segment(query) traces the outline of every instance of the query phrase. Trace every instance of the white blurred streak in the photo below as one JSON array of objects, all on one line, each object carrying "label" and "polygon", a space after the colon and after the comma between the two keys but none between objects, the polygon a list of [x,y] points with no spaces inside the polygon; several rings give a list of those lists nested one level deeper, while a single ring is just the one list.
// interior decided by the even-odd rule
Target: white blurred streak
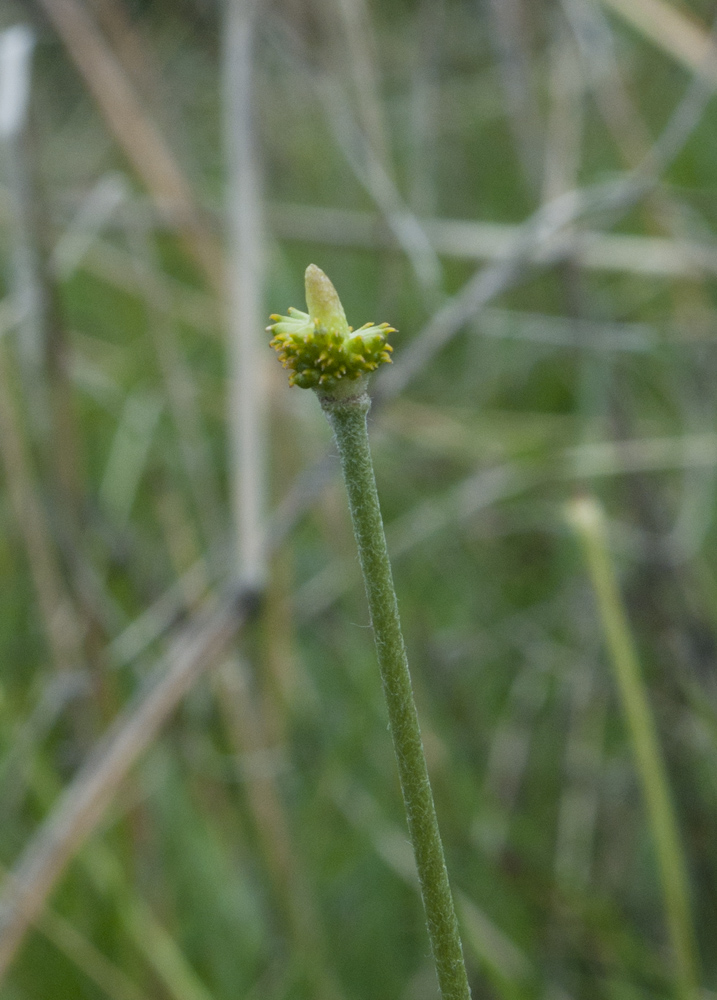
[{"label": "white blurred streak", "polygon": [[29,147],[30,103],[32,76],[32,61],[35,39],[31,29],[24,25],[16,25],[0,34],[0,143],[8,181],[12,222],[12,293],[22,320],[19,329],[19,354],[32,423],[36,435],[43,439],[49,428],[49,406],[44,375],[44,346],[46,341],[47,307],[41,261],[37,244],[36,201],[33,181],[34,165]]},{"label": "white blurred streak", "polygon": [[475,330],[480,336],[498,339],[513,339],[547,346],[575,348],[590,351],[646,352],[655,349],[659,343],[659,335],[655,328],[646,323],[636,322],[627,323],[600,321],[488,307],[483,311],[474,325]]},{"label": "white blurred streak", "polygon": [[29,104],[31,81],[31,59],[35,41],[32,31],[26,25],[16,25],[0,34],[0,140],[6,141],[16,136],[25,126]]},{"label": "white blurred streak", "polygon": [[[542,240],[535,240],[527,250],[528,263],[550,265],[569,255],[580,266],[591,270],[619,272],[656,277],[699,277],[701,272],[717,273],[717,247],[700,241],[603,232],[595,230],[582,230],[579,237],[558,227],[553,231],[545,228]],[[270,212],[273,229],[281,238],[332,244],[338,246],[373,248],[397,245],[394,236],[379,216],[358,211],[280,203],[271,207]],[[521,225],[454,219],[427,218],[420,221],[434,248],[441,255],[458,259],[509,262],[514,256],[517,244],[525,231]]]},{"label": "white blurred streak", "polygon": [[267,574],[264,521],[267,453],[266,396],[268,389],[264,327],[267,322],[263,308],[264,270],[263,228],[256,137],[252,117],[255,29],[258,0],[228,0],[224,44],[224,135],[227,172],[226,203],[229,256],[228,265],[229,393],[230,477],[236,536],[236,557],[239,580],[245,586],[261,591]]}]

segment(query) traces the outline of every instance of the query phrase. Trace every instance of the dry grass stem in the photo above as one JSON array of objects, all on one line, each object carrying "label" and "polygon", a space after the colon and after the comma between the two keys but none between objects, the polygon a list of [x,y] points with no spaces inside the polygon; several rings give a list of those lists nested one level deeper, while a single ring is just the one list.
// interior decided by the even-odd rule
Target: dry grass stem
[{"label": "dry grass stem", "polygon": [[42,5],[54,25],[102,112],[112,132],[155,201],[160,212],[167,208],[176,212],[180,220],[179,230],[188,251],[200,268],[209,286],[223,295],[223,254],[197,208],[191,188],[164,140],[142,106],[116,58],[102,37],[91,17],[77,0],[41,0]]}]

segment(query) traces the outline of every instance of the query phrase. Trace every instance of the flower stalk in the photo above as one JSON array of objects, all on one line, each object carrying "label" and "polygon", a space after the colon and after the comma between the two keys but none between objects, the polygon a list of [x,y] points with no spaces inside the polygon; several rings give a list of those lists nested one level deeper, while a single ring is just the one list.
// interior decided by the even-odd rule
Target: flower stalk
[{"label": "flower stalk", "polygon": [[[291,374],[292,384],[314,388],[332,427],[340,457],[365,586],[410,836],[414,851],[429,936],[442,1000],[468,1000],[471,996],[419,725],[378,497],[368,437],[367,420],[370,402],[366,389],[368,373],[390,359],[386,336],[392,329],[386,324],[368,324],[355,333],[348,326],[341,304],[327,276],[312,264],[306,271],[308,315],[291,309],[291,317],[273,317],[274,346]],[[286,326],[293,318],[295,327]]]}]

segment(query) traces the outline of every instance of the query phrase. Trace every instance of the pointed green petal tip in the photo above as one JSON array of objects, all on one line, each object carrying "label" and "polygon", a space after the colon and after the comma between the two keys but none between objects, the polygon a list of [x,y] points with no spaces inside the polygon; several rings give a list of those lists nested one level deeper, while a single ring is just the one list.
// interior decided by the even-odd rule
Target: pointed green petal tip
[{"label": "pointed green petal tip", "polygon": [[274,334],[271,345],[276,351],[283,366],[289,370],[289,384],[330,392],[346,379],[355,380],[375,370],[380,364],[390,362],[391,347],[387,342],[387,335],[396,331],[386,323],[377,325],[367,324],[355,331],[349,327],[341,301],[331,281],[321,269],[312,263],[306,268],[305,281],[308,314],[290,307],[287,316],[271,315],[272,324],[266,329]]},{"label": "pointed green petal tip", "polygon": [[344,310],[338,295],[332,283],[325,273],[313,263],[307,267],[305,274],[305,291],[308,310],[310,317],[316,324],[346,336],[349,330]]}]

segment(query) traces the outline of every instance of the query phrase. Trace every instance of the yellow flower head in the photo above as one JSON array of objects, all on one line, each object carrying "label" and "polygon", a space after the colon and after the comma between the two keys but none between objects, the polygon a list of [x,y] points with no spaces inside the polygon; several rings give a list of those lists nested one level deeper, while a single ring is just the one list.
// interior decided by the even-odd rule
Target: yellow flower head
[{"label": "yellow flower head", "polygon": [[272,324],[266,329],[274,335],[271,343],[284,367],[290,370],[289,383],[304,388],[315,388],[332,392],[342,379],[356,379],[375,370],[380,364],[391,361],[392,348],[387,342],[387,335],[396,331],[385,322],[377,326],[369,323],[355,331],[349,326],[337,292],[328,277],[312,263],[304,273],[308,314],[289,307],[288,316],[271,315]]}]

